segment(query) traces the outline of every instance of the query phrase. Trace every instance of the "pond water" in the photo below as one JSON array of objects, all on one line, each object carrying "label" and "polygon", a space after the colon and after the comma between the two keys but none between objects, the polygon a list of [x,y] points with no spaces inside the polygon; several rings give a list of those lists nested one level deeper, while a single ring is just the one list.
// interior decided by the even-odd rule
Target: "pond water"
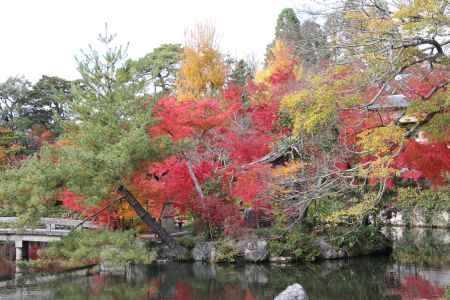
[{"label": "pond water", "polygon": [[50,283],[0,289],[0,299],[145,299],[188,300],[192,299],[205,300],[233,300],[272,299],[290,284],[299,283],[304,287],[310,299],[334,299],[338,300],[369,299],[439,299],[445,292],[445,287],[450,284],[450,264],[449,257],[450,247],[439,248],[442,244],[427,241],[427,249],[422,245],[415,245],[424,253],[414,256],[420,258],[427,253],[433,257],[437,255],[438,259],[415,263],[411,262],[412,247],[411,243],[390,257],[368,257],[345,260],[327,261],[315,264],[303,264],[281,265],[265,264],[225,265],[221,264],[213,265],[198,263],[172,263],[153,266],[137,266],[127,276],[99,275],[58,280]]}]

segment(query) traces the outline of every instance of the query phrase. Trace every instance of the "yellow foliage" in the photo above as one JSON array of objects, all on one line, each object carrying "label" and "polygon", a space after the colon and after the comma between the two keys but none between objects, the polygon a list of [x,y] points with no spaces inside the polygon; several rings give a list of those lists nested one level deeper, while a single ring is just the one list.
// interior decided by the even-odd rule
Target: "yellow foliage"
[{"label": "yellow foliage", "polygon": [[295,176],[301,169],[303,165],[304,164],[300,161],[292,161],[287,164],[287,165],[279,167],[273,169],[272,174],[277,177]]},{"label": "yellow foliage", "polygon": [[177,97],[180,101],[191,99],[198,99],[207,96],[212,96],[214,92],[218,90],[224,83],[226,70],[223,60],[215,44],[215,32],[213,27],[208,25],[198,24],[195,28],[187,33],[186,42],[183,52],[183,57],[179,71],[177,75],[176,87]]},{"label": "yellow foliage", "polygon": [[298,135],[303,131],[310,133],[319,127],[329,122],[335,114],[336,110],[336,99],[337,97],[334,89],[328,89],[320,83],[317,89],[300,90],[286,96],[282,100],[281,105],[282,109],[286,109],[292,117],[293,125],[293,134]]},{"label": "yellow foliage", "polygon": [[401,143],[405,133],[405,129],[399,127],[392,124],[384,127],[380,127],[362,132],[358,136],[359,139],[357,143],[361,148],[364,151],[374,156],[375,160],[371,162],[369,167],[361,168],[359,172],[360,176],[364,177],[383,178],[387,178],[394,175],[399,175],[397,169],[391,167],[394,158],[391,154]]},{"label": "yellow foliage", "polygon": [[389,124],[391,125],[376,128],[364,131],[357,135],[359,139],[357,143],[361,147],[363,151],[379,156],[383,155],[392,151],[392,148],[400,144],[402,140],[405,133],[405,129],[399,127],[393,124]]},{"label": "yellow foliage", "polygon": [[374,202],[375,197],[374,194],[366,194],[365,199],[361,202],[347,209],[338,210],[329,215],[330,216],[325,217],[325,221],[329,224],[336,225],[342,223],[348,223],[349,219],[354,221],[358,220],[369,213],[375,209],[374,205],[375,201]]},{"label": "yellow foliage", "polygon": [[444,32],[446,26],[450,26],[450,17],[446,12],[445,6],[449,5],[447,0],[414,0],[412,1],[404,2],[400,5],[399,10],[395,12],[394,17],[403,30],[413,32],[420,30],[426,30],[431,33],[437,31]]},{"label": "yellow foliage", "polygon": [[270,77],[274,74],[284,71],[288,70],[290,68],[294,68],[294,74],[297,80],[301,77],[302,71],[295,58],[294,52],[292,48],[287,45],[284,41],[280,40],[276,40],[274,45],[271,51],[271,55],[268,60],[267,66],[263,69],[257,72],[255,76],[255,81],[259,83],[267,83]]}]

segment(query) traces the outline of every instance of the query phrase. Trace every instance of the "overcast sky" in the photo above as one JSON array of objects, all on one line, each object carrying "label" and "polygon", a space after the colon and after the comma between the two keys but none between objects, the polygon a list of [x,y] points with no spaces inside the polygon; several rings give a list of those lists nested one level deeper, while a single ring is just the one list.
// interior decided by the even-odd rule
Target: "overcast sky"
[{"label": "overcast sky", "polygon": [[277,15],[285,7],[295,6],[296,0],[132,0],[125,1],[107,0],[0,0],[0,81],[4,81],[8,76],[23,75],[34,82],[44,74],[58,76],[68,79],[78,78],[74,56],[83,48],[96,41],[98,33],[102,32],[106,21],[111,32],[117,33],[119,42],[130,42],[129,57],[136,58],[144,55],[162,43],[182,43],[185,28],[197,21],[207,20],[216,25],[216,29],[220,36],[220,45],[223,52],[242,57],[253,54],[259,59],[263,58],[266,46],[273,38]]}]

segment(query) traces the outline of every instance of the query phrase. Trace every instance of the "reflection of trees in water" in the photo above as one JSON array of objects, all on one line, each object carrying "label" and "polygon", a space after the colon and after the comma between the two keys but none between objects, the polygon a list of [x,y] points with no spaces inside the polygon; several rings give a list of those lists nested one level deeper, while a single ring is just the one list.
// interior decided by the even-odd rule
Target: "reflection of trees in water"
[{"label": "reflection of trees in water", "polygon": [[432,266],[437,267],[450,265],[450,246],[448,240],[450,240],[450,231],[443,229],[432,229],[416,228],[414,229],[405,229],[402,235],[402,239],[397,241],[396,241],[393,253],[395,260],[401,263],[408,264],[414,264],[426,266]]},{"label": "reflection of trees in water", "polygon": [[246,265],[214,265],[199,263],[171,263],[163,265],[146,267],[136,267],[131,276],[106,276],[102,275],[59,281],[52,284],[39,286],[43,293],[51,294],[53,299],[71,300],[80,299],[110,299],[187,300],[191,299],[206,300],[215,299],[233,300],[272,299],[289,285],[298,282],[304,287],[311,299],[369,299],[411,299],[416,296],[424,298],[443,292],[442,286],[438,285],[424,277],[417,276],[409,269],[396,265],[390,258],[380,257],[347,260],[327,261],[320,264],[283,266],[250,264]]},{"label": "reflection of trees in water", "polygon": [[434,284],[418,275],[414,276],[410,275],[402,275],[400,281],[400,287],[392,290],[393,294],[400,295],[403,300],[424,299],[440,299],[444,295],[445,289],[442,287]]},{"label": "reflection of trees in water", "polygon": [[2,241],[1,243],[0,241],[0,257],[4,259],[10,260],[10,261],[14,260],[15,256],[15,247],[14,242],[6,242]]},{"label": "reflection of trees in water", "polygon": [[[322,264],[281,267],[270,265],[246,265],[242,266],[212,265],[199,263],[182,265],[168,265],[158,272],[156,268],[152,274],[161,278],[161,299],[185,299],[178,296],[184,293],[193,295],[193,299],[242,299],[254,297],[256,299],[271,299],[290,284],[297,282],[303,285],[311,299],[342,299],[345,294],[345,299],[388,299],[383,296],[385,290],[384,277],[386,269],[386,260],[381,258],[382,262],[378,263],[374,260],[367,264],[365,260],[353,260],[349,262],[342,261],[326,262]],[[183,282],[181,292],[175,288],[179,282]],[[171,275],[160,275],[166,273]]]},{"label": "reflection of trees in water", "polygon": [[15,268],[13,263],[12,262],[12,261],[6,259],[1,256],[0,257],[0,280],[5,280],[10,279],[13,275],[14,277]]}]

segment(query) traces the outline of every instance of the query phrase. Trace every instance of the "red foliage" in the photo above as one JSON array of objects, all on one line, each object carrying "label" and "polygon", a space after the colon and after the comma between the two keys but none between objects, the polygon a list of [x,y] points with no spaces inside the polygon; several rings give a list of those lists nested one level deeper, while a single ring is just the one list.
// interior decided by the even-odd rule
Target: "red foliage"
[{"label": "red foliage", "polygon": [[175,287],[175,300],[184,300],[193,299],[193,289],[191,285],[182,281],[177,281]]},{"label": "red foliage", "polygon": [[[59,197],[62,201],[64,206],[76,212],[80,213],[84,216],[89,216],[94,214],[97,212],[109,202],[105,200],[99,202],[95,205],[91,205],[86,202],[84,197],[68,190],[69,189],[64,189],[59,195]],[[95,221],[101,223],[106,224],[113,220],[117,218],[115,211],[110,213],[106,210],[96,216]]]},{"label": "red foliage", "polygon": [[[239,203],[266,210],[271,209],[267,202],[267,192],[269,181],[270,166],[256,164],[250,168],[244,166],[262,157],[270,152],[271,145],[281,132],[277,125],[278,104],[279,99],[275,97],[260,103],[256,102],[245,105],[241,102],[242,88],[235,86],[229,86],[222,93],[223,101],[212,99],[179,102],[172,98],[161,99],[154,107],[154,114],[159,122],[147,130],[151,136],[169,135],[175,142],[185,138],[193,140],[195,146],[183,155],[169,157],[161,162],[155,162],[135,173],[131,180],[134,187],[141,191],[144,196],[156,203],[171,201],[182,215],[189,212],[199,217],[200,221],[205,225],[222,227],[226,233],[231,233],[239,228],[242,222],[241,207]],[[205,198],[200,200],[187,167],[188,159],[192,160],[195,175],[205,194]],[[268,86],[260,86],[261,90],[267,90]],[[251,87],[256,85],[249,83]]]},{"label": "red foliage", "polygon": [[263,203],[269,200],[267,192],[269,186],[270,178],[270,172],[271,166],[267,164],[260,164],[249,168],[236,173],[237,179],[233,185],[231,189],[231,196],[239,198],[246,204],[254,206],[254,204],[258,201]]},{"label": "red foliage", "polygon": [[223,124],[228,117],[238,108],[235,104],[224,107],[217,100],[211,99],[206,99],[195,101],[194,100],[179,102],[174,98],[163,98],[158,101],[153,110],[155,118],[159,121],[157,125],[153,126],[149,129],[149,133],[153,136],[170,135],[175,141],[181,139],[197,134],[201,134],[204,132]]},{"label": "red foliage", "polygon": [[233,84],[225,88],[222,93],[224,100],[235,101],[236,101],[240,100],[243,91],[242,87]]},{"label": "red foliage", "polygon": [[450,148],[448,144],[443,142],[441,143],[420,143],[414,140],[408,140],[405,144],[404,150],[402,152],[396,159],[396,165],[399,169],[403,169],[401,176],[404,178],[416,180],[423,177],[429,179],[433,184],[438,185],[445,184],[445,173],[450,171]]}]

